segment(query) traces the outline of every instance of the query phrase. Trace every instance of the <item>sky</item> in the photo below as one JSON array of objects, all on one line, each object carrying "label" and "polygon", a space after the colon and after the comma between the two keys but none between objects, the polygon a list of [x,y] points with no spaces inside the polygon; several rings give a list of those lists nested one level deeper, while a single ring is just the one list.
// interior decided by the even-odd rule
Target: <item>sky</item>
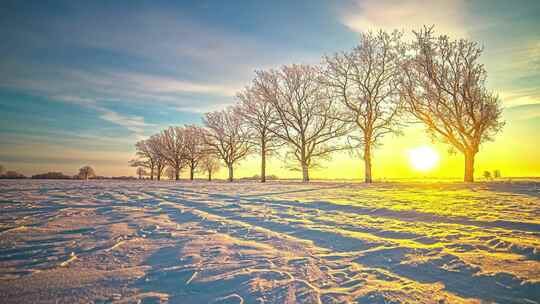
[{"label": "sky", "polygon": [[[134,155],[134,143],[170,125],[200,123],[204,112],[223,108],[235,102],[235,93],[251,81],[255,70],[273,68],[292,63],[319,64],[323,55],[353,49],[361,32],[380,29],[411,31],[425,25],[435,25],[438,33],[478,41],[485,49],[481,60],[488,72],[488,88],[499,94],[504,106],[505,129],[491,142],[483,145],[477,157],[476,171],[500,169],[505,176],[540,176],[539,144],[540,114],[540,1],[459,0],[451,1],[384,1],[378,0],[320,1],[3,1],[0,6],[0,165],[28,175],[50,171],[74,174],[81,165],[91,164],[99,175],[135,175],[128,162]],[[462,156],[448,154],[446,146],[434,143],[426,136],[421,125],[414,124],[405,129],[402,137],[389,136],[374,153],[374,178],[409,177],[459,177],[464,173]],[[362,178],[364,165],[356,153],[341,153],[310,174],[315,178]],[[409,163],[408,150],[427,145],[440,154],[440,162],[429,172],[418,172]],[[250,176],[259,173],[258,157],[251,157],[240,164],[236,176]],[[299,177],[299,172],[285,170],[282,160],[272,159],[266,172],[283,177]]]}]

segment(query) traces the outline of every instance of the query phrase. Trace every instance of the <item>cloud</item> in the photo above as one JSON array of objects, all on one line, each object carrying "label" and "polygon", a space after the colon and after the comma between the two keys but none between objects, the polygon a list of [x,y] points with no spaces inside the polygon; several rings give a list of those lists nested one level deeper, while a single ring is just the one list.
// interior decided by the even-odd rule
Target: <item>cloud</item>
[{"label": "cloud", "polygon": [[63,101],[72,104],[80,105],[86,107],[94,107],[96,106],[96,102],[94,99],[86,98],[78,96],[63,95],[60,95],[56,96],[52,96],[51,99]]},{"label": "cloud", "polygon": [[[53,66],[39,65],[34,65],[30,68],[11,63],[12,70],[20,72],[9,77],[0,78],[0,87],[18,90],[31,94],[59,100],[87,107],[94,105],[96,100],[112,102],[126,106],[139,105],[146,105],[151,102],[157,106],[164,106],[170,108],[194,109],[198,113],[207,109],[215,108],[211,103],[218,105],[231,102],[236,91],[243,86],[241,82],[198,82],[186,80],[176,77],[137,72],[110,69],[89,69],[85,70]],[[53,78],[49,74],[54,74]]]},{"label": "cloud", "polygon": [[540,103],[540,43],[537,41],[530,41],[526,40],[517,45],[511,45],[507,47],[494,50],[486,49],[486,57],[484,61],[489,73],[488,84],[494,91],[499,92],[499,95],[506,105],[518,105]]},{"label": "cloud", "polygon": [[99,113],[99,118],[124,128],[134,133],[138,139],[144,138],[144,130],[146,127],[153,126],[153,124],[147,123],[142,116],[120,114],[120,113],[111,110],[99,105],[97,101],[94,99],[76,96],[64,95],[66,96],[53,96],[53,99],[82,106],[86,108],[94,110]]},{"label": "cloud", "polygon": [[[53,146],[66,147],[85,147],[85,149],[93,151],[102,151],[112,147],[116,150],[125,150],[126,147],[130,148],[133,143],[133,139],[128,137],[105,137],[100,134],[96,134],[87,131],[55,130],[49,130],[45,128],[37,130],[32,130],[28,132],[18,133],[14,133],[7,131],[0,131],[0,135],[2,139],[3,148],[10,146],[20,146],[26,144],[49,144]],[[87,146],[88,143],[93,143],[89,146]]]},{"label": "cloud", "polygon": [[342,14],[342,23],[352,30],[358,32],[381,29],[390,30],[396,29],[409,31],[421,28],[424,25],[436,25],[436,32],[445,33],[451,36],[458,37],[468,36],[466,19],[467,11],[466,2],[463,0],[434,0],[430,1],[426,0],[411,0],[407,1],[393,0],[355,0],[352,6],[346,8]]},{"label": "cloud", "polygon": [[[233,31],[188,15],[183,10],[173,9],[160,5],[145,5],[143,9],[112,5],[108,8],[90,3],[83,6],[69,6],[69,14],[55,13],[37,10],[31,12],[20,10],[21,16],[10,16],[14,27],[9,30],[8,40],[0,62],[0,88],[14,89],[28,94],[53,98],[59,96],[65,99],[70,96],[70,102],[85,107],[90,107],[94,100],[115,104],[119,108],[151,106],[155,108],[173,109],[185,112],[201,113],[233,102],[236,90],[242,88],[251,78],[256,68],[268,67],[306,57],[305,50],[293,50],[245,31]],[[139,133],[139,119],[121,114],[110,113],[97,108],[101,118],[124,126]]]},{"label": "cloud", "polygon": [[202,114],[208,112],[212,111],[221,110],[225,108],[234,104],[233,100],[230,102],[221,102],[223,103],[215,102],[209,102],[201,103],[197,105],[193,105],[183,106],[173,107],[173,109],[179,112],[186,112]]},{"label": "cloud", "polygon": [[146,123],[143,117],[139,116],[131,116],[120,114],[116,112],[103,108],[101,108],[101,114],[99,117],[104,120],[123,127],[131,131],[136,134],[138,138],[143,138],[144,128],[150,126],[151,124]]},{"label": "cloud", "polygon": [[[232,101],[236,90],[242,86],[248,71],[252,71],[260,57],[254,56],[262,50],[271,53],[268,49],[252,40],[241,35],[228,33],[217,27],[204,26],[182,15],[181,11],[150,7],[144,10],[107,10],[91,4],[83,9],[72,7],[69,15],[53,14],[44,18],[33,18],[32,22],[15,22],[6,43],[10,48],[0,48],[0,88],[20,91],[30,95],[43,96],[53,100],[57,99],[97,111],[101,119],[124,127],[138,135],[142,134],[142,126],[148,126],[143,117],[127,115],[98,106],[97,101],[105,101],[123,108],[146,106],[189,110],[200,112],[213,107],[212,103],[220,104]],[[99,16],[100,22],[96,23],[95,17]],[[274,51],[273,58],[279,57]]]},{"label": "cloud", "polygon": [[159,94],[186,93],[213,94],[225,96],[234,96],[239,85],[234,86],[206,83],[199,83],[187,81],[181,81],[173,78],[137,73],[119,73],[114,76],[127,85],[145,91]]},{"label": "cloud", "polygon": [[510,107],[514,106],[534,104],[540,104],[540,90],[536,88],[527,88],[525,89],[511,88],[507,91],[503,91],[498,93],[499,98],[500,98],[505,106],[510,106]]},{"label": "cloud", "polygon": [[180,94],[215,95],[225,97],[231,97],[235,95],[236,90],[242,87],[241,82],[223,81],[208,81],[210,82],[188,80],[179,76],[166,76],[157,74],[127,71],[120,69],[91,67],[83,69],[41,64],[28,65],[12,63],[4,68],[17,72],[7,77],[0,77],[0,87],[22,90],[43,95],[78,95],[82,92],[86,95],[100,96],[100,99],[147,99],[151,96],[163,101],[172,100]]}]

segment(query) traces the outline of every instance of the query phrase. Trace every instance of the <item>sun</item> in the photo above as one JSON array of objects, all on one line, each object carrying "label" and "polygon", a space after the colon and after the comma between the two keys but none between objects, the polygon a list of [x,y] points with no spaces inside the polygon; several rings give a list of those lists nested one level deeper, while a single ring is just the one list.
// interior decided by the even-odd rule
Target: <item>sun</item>
[{"label": "sun", "polygon": [[408,150],[409,158],[410,162],[413,168],[419,171],[423,171],[424,172],[429,170],[436,166],[439,160],[439,156],[437,152],[431,148],[426,146],[423,146]]}]

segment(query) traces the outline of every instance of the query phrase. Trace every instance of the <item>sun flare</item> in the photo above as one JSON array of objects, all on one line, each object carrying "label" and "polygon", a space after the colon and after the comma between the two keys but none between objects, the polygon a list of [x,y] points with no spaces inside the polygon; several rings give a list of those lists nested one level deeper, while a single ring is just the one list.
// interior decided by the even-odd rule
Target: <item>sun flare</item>
[{"label": "sun flare", "polygon": [[411,164],[414,169],[420,171],[424,172],[429,170],[436,166],[439,161],[439,156],[437,152],[431,148],[426,146],[422,146],[417,148],[411,149],[408,151],[409,155],[409,159]]}]

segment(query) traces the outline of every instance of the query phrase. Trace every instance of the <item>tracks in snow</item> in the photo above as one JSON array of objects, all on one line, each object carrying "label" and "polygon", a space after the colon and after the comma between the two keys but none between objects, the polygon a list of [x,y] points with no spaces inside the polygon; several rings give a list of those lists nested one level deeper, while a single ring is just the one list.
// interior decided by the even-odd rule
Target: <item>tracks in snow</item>
[{"label": "tracks in snow", "polygon": [[[253,302],[288,303],[399,302],[418,302],[431,303],[438,300],[455,303],[480,300],[513,303],[532,302],[540,297],[540,247],[538,223],[516,221],[521,211],[514,206],[523,202],[533,213],[539,211],[537,199],[519,193],[514,201],[497,200],[497,209],[491,213],[481,210],[473,213],[461,212],[459,217],[407,207],[409,196],[400,196],[404,190],[385,188],[386,194],[374,202],[367,200],[374,194],[362,195],[368,189],[329,185],[270,184],[268,192],[261,194],[260,184],[242,183],[236,185],[196,183],[109,183],[72,183],[0,189],[3,210],[1,239],[53,231],[53,237],[26,240],[12,250],[0,250],[0,262],[16,260],[28,261],[27,265],[48,265],[50,258],[60,255],[56,262],[68,269],[104,259],[112,263],[125,263],[129,267],[141,265],[148,268],[143,278],[129,286],[141,291],[140,296],[169,294],[169,302]],[[441,191],[436,198],[458,195],[451,208],[460,208],[460,200],[477,197]],[[73,216],[84,221],[84,228],[62,224]],[[140,253],[147,253],[157,250],[141,264],[131,265]],[[511,219],[498,214],[499,210],[512,214]],[[493,199],[499,198],[497,193],[482,193]],[[392,197],[396,198],[402,206],[393,207]],[[139,243],[151,247],[136,250]],[[481,219],[472,214],[489,214]],[[126,226],[119,230],[114,225]]]},{"label": "tracks in snow", "polygon": [[[318,264],[323,265],[328,263],[327,255],[342,264],[353,265],[357,268],[381,271],[386,270],[397,280],[425,283],[443,282],[447,290],[464,297],[479,297],[494,301],[498,300],[529,299],[538,296],[538,283],[525,282],[509,274],[483,275],[478,267],[469,264],[456,255],[452,248],[463,248],[466,244],[456,246],[451,239],[446,240],[427,235],[416,234],[412,232],[384,231],[384,223],[375,228],[356,223],[358,216],[376,218],[383,213],[375,212],[370,215],[344,212],[344,208],[328,209],[328,203],[319,208],[302,203],[278,200],[260,199],[244,199],[240,196],[215,195],[187,190],[168,189],[160,192],[147,191],[144,193],[154,197],[204,214],[202,220],[206,222],[207,228],[239,238],[244,238],[266,243],[278,248],[284,239],[288,240],[292,237],[306,252],[308,248],[317,248]],[[250,227],[257,227],[276,233],[274,238],[260,239],[249,236]],[[402,222],[395,212],[387,216],[393,226],[411,222],[416,223],[420,221],[418,217],[413,219],[407,218]],[[427,256],[429,261],[415,264],[408,261],[408,256]],[[453,222],[449,224],[468,231],[472,228]],[[481,290],[469,290],[468,286],[482,286]],[[420,222],[426,227],[437,220]],[[490,226],[480,228],[485,232],[489,232]],[[339,287],[343,282],[335,282],[333,288]],[[438,229],[443,230],[448,220]],[[307,241],[315,245],[306,245]],[[499,287],[506,286],[506,290]],[[214,220],[208,221],[211,216]],[[483,250],[492,250],[487,247]]]}]

